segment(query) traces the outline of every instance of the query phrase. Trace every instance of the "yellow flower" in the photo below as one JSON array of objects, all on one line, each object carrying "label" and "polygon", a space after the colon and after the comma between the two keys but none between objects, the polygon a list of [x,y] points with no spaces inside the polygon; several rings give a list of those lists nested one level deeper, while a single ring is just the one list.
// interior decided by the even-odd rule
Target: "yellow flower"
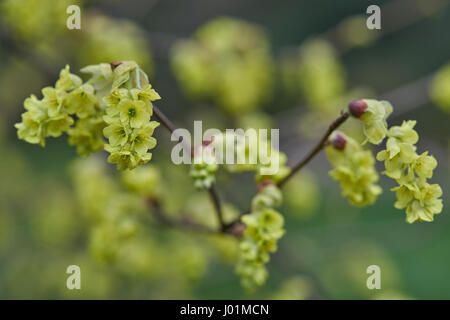
[{"label": "yellow flower", "polygon": [[118,109],[120,112],[120,121],[123,123],[128,123],[133,128],[140,128],[150,120],[150,115],[147,110],[146,106],[146,102],[142,101],[135,101],[127,99],[123,99],[118,105]]},{"label": "yellow flower", "polygon": [[[363,150],[360,144],[351,138],[339,132],[335,132],[331,137],[331,141],[345,139],[345,144],[341,143],[338,144],[334,143],[328,145],[325,150],[328,158],[334,169],[330,171],[330,175],[336,180],[339,181],[343,196],[347,198],[352,205],[359,206],[363,206],[373,204],[378,196],[382,191],[381,187],[376,184],[379,178],[377,171],[375,169],[375,160],[370,150]],[[339,145],[338,149],[335,145]],[[341,148],[342,144],[345,147]]]},{"label": "yellow flower", "polygon": [[390,103],[386,101],[380,101],[369,99],[364,99],[368,106],[367,110],[362,114],[360,118],[364,125],[364,133],[366,137],[367,141],[373,144],[377,144],[381,143],[386,136],[388,131],[386,119],[392,112],[393,109]]},{"label": "yellow flower", "polygon": [[416,221],[433,221],[434,215],[440,213],[443,207],[442,199],[438,199],[442,194],[442,190],[439,185],[435,184],[431,185],[425,182],[415,182],[401,185],[391,190],[396,191],[397,202],[395,204],[396,209],[406,209],[406,213],[407,215],[406,220],[408,223],[412,223]]},{"label": "yellow flower", "polygon": [[70,114],[76,114],[80,118],[85,118],[95,113],[96,111],[96,107],[98,103],[94,93],[94,87],[88,84],[83,84],[68,94],[64,99],[64,103],[67,108],[67,112]]}]

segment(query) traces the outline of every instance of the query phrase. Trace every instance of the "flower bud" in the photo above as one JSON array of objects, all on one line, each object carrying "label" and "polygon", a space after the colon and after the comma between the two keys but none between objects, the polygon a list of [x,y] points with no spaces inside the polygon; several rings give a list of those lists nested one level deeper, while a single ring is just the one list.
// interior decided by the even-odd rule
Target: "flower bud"
[{"label": "flower bud", "polygon": [[338,133],[337,133],[332,141],[333,147],[339,150],[344,150],[344,149],[346,145],[347,140],[346,139],[342,134]]},{"label": "flower bud", "polygon": [[367,103],[363,100],[355,100],[351,102],[350,102],[348,107],[350,112],[354,117],[359,118],[365,113],[368,107]]},{"label": "flower bud", "polygon": [[266,179],[262,181],[258,184],[257,188],[257,192],[260,193],[261,193],[264,188],[269,185],[274,185],[275,183],[271,180]]},{"label": "flower bud", "polygon": [[110,65],[111,65],[111,69],[114,70],[120,65],[123,63],[120,61],[114,61],[116,62],[111,62]]}]

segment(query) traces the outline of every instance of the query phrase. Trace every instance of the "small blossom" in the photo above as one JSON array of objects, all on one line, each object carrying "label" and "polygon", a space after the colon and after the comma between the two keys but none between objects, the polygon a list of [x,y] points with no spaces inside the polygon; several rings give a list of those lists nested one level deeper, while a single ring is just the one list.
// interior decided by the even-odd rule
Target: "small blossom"
[{"label": "small blossom", "polygon": [[420,156],[416,157],[416,158],[411,165],[412,170],[416,173],[419,178],[432,178],[433,174],[433,170],[435,169],[437,165],[437,161],[436,160],[433,156],[429,156],[427,152],[423,152]]},{"label": "small blossom", "polygon": [[94,94],[94,87],[88,84],[83,84],[83,85],[74,90],[68,94],[65,98],[64,103],[67,108],[67,112],[71,114],[76,114],[80,118],[85,118],[95,113],[97,104],[97,99]]},{"label": "small blossom", "polygon": [[73,90],[78,87],[82,84],[82,81],[80,77],[74,74],[70,73],[70,69],[69,65],[66,65],[65,68],[60,71],[59,79],[57,81],[55,85],[56,90],[69,91]]},{"label": "small blossom", "polygon": [[129,136],[127,128],[121,124],[116,122],[104,128],[103,132],[104,136],[108,139],[112,147],[119,146],[123,146],[128,140],[128,136]]},{"label": "small blossom", "polygon": [[253,198],[252,203],[252,211],[258,211],[267,208],[277,207],[281,205],[282,201],[282,194],[279,188],[274,184],[268,184]]},{"label": "small blossom", "polygon": [[139,129],[134,129],[132,134],[130,138],[130,141],[134,150],[140,155],[143,156],[146,154],[149,149],[153,149],[157,144],[156,139],[152,136],[154,132],[155,128],[159,126],[159,123],[155,121],[150,122],[145,124]]},{"label": "small blossom", "polygon": [[438,199],[442,194],[442,190],[439,185],[435,184],[431,185],[425,182],[416,182],[408,184],[404,184],[391,190],[396,191],[397,201],[394,206],[399,209],[406,209],[406,213],[407,215],[406,220],[408,223],[412,223],[416,221],[433,221],[434,215],[440,213],[443,207],[442,199]]},{"label": "small blossom", "polygon": [[43,124],[39,121],[38,121],[33,118],[31,113],[27,112],[27,113],[22,114],[22,122],[14,125],[18,131],[18,137],[23,140],[29,143],[36,144],[40,144],[41,146],[45,146],[45,132],[43,129]]},{"label": "small blossom", "polygon": [[360,118],[364,125],[364,133],[366,137],[367,141],[373,144],[379,144],[386,137],[387,133],[387,124],[386,119],[392,112],[393,109],[389,102],[385,101],[380,101],[368,99],[363,100],[367,105],[368,107],[366,111],[362,114]]},{"label": "small blossom", "polygon": [[367,103],[363,100],[354,100],[356,101],[352,101],[349,105],[349,110],[352,115],[357,118],[359,118],[365,113],[368,108],[368,107]]},{"label": "small blossom", "polygon": [[375,160],[372,154],[369,150],[363,150],[360,144],[351,138],[339,132],[335,132],[330,139],[334,141],[338,136],[342,136],[346,141],[345,148],[342,150],[336,148],[332,145],[327,146],[325,150],[328,158],[334,169],[330,171],[330,175],[339,182],[342,190],[342,195],[347,198],[351,204],[358,206],[364,206],[374,203],[378,196],[382,191],[381,187],[376,184],[379,178],[374,166]]},{"label": "small blossom", "polygon": [[122,123],[129,123],[132,128],[139,128],[141,127],[150,120],[150,115],[147,110],[145,102],[141,101],[136,101],[125,99],[119,102],[117,107],[120,112],[120,119]]},{"label": "small blossom", "polygon": [[154,90],[150,84],[149,84],[144,87],[145,88],[139,89],[131,89],[131,96],[132,96],[134,100],[153,101],[161,99],[160,95]]},{"label": "small blossom", "polygon": [[84,156],[88,156],[90,153],[95,152],[102,150],[104,146],[103,131],[105,124],[101,116],[93,116],[86,118],[78,119],[74,127],[68,130],[69,140],[69,144],[77,147],[77,151],[80,155]]},{"label": "small blossom", "polygon": [[194,151],[193,163],[191,166],[190,175],[194,180],[194,187],[200,190],[210,188],[215,181],[215,174],[218,169],[218,166],[215,160],[213,153],[209,152],[212,149],[208,148],[200,148]]}]

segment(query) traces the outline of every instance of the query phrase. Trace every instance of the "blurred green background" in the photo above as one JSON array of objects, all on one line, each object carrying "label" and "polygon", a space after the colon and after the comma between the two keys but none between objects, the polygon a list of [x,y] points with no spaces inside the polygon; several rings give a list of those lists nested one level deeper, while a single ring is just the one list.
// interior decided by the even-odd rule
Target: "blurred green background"
[{"label": "blurred green background", "polygon": [[[437,85],[436,77],[450,61],[450,3],[446,0],[404,0],[380,1],[382,30],[368,31],[365,27],[365,10],[373,1],[350,0],[340,1],[197,0],[101,1],[1,0],[0,5],[0,151],[0,299],[79,299],[127,299],[192,298],[215,299],[265,298],[304,299],[310,298],[343,299],[401,298],[450,299],[450,243],[448,207],[449,167],[449,101],[432,93],[439,84],[444,96],[450,94],[450,76],[448,70]],[[390,125],[400,124],[402,120],[415,119],[420,137],[418,152],[429,150],[439,162],[432,181],[440,184],[444,192],[444,210],[432,223],[406,224],[404,212],[394,208],[395,195],[389,190],[394,184],[384,176],[379,179],[384,191],[374,205],[361,209],[352,207],[340,195],[339,185],[326,174],[330,167],[322,153],[285,193],[285,204],[280,211],[285,215],[287,231],[269,265],[270,276],[266,285],[250,296],[242,289],[234,272],[234,241],[229,239],[211,239],[201,235],[166,229],[148,217],[142,207],[134,208],[133,224],[139,231],[138,239],[120,245],[120,256],[113,261],[102,258],[105,244],[110,245],[108,236],[96,247],[96,229],[84,202],[85,181],[96,180],[120,186],[118,175],[103,153],[81,163],[74,148],[68,145],[65,138],[49,139],[45,149],[17,140],[14,124],[20,121],[24,99],[31,94],[40,95],[40,88],[55,83],[59,71],[68,63],[74,73],[85,65],[117,60],[137,60],[150,77],[150,82],[163,99],[157,105],[180,127],[192,128],[192,120],[203,119],[207,126],[223,128],[237,127],[247,120],[253,123],[270,122],[274,128],[280,128],[280,149],[286,153],[291,164],[308,151],[329,122],[351,99],[367,95],[389,99],[395,110],[389,121]],[[221,16],[233,17],[261,27],[270,47],[271,91],[252,111],[231,111],[218,103],[214,96],[199,100],[184,91],[173,63],[174,45],[193,35],[200,26]],[[174,166],[170,161],[171,142],[166,131],[159,127],[154,135],[158,140],[151,164],[157,168],[169,208],[186,210],[201,221],[215,219],[203,193],[189,190],[188,168]],[[244,173],[237,178],[223,172],[218,175],[219,191],[233,211],[245,210],[255,189],[252,176]],[[322,72],[328,80],[343,81],[342,88],[327,97],[309,97],[316,72]],[[72,264],[80,265],[82,274],[82,290],[67,290],[65,269]],[[65,26],[67,16],[65,9],[70,3],[81,6],[81,30],[68,30]],[[382,271],[381,290],[368,291],[366,267],[373,264],[379,265]],[[312,70],[313,80],[302,81],[302,73],[325,56]],[[315,55],[311,48],[319,38],[326,43]],[[333,107],[324,105],[321,98]]]}]

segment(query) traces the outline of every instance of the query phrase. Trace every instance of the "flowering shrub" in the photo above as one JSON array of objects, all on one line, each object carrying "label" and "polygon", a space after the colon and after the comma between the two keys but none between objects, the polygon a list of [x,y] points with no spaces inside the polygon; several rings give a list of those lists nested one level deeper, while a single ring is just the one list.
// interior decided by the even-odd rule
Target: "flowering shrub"
[{"label": "flowering shrub", "polygon": [[[161,98],[148,81],[148,77],[134,60],[110,63],[101,63],[80,69],[90,77],[85,83],[66,66],[61,72],[55,86],[42,89],[42,100],[33,95],[25,100],[22,121],[16,125],[18,137],[26,142],[45,146],[47,137],[58,137],[65,133],[69,136],[69,144],[76,146],[78,153],[83,156],[103,149],[109,153],[108,162],[113,163],[122,171],[121,179],[127,191],[120,191],[116,183],[99,168],[96,161],[85,167],[75,167],[77,196],[82,199],[83,209],[92,221],[91,250],[102,261],[120,261],[120,257],[128,252],[128,243],[133,242],[138,233],[136,216],[128,212],[152,211],[157,220],[170,226],[191,229],[204,233],[225,235],[239,240],[236,271],[241,276],[243,285],[251,291],[264,283],[268,275],[266,267],[272,253],[277,250],[277,243],[285,233],[283,215],[275,209],[282,204],[283,197],[281,188],[324,148],[332,168],[330,175],[341,184],[342,194],[353,205],[360,207],[373,204],[382,191],[377,183],[379,178],[372,152],[365,148],[368,142],[377,146],[386,139],[385,149],[379,152],[376,158],[385,164],[384,174],[395,180],[398,185],[392,189],[397,195],[396,209],[406,209],[406,222],[433,221],[434,215],[442,211],[441,189],[439,185],[428,183],[438,162],[428,152],[416,153],[416,144],[419,138],[415,129],[416,121],[405,121],[399,126],[388,127],[387,117],[394,111],[389,102],[370,99],[357,100],[350,103],[348,111],[344,112],[332,123],[319,142],[306,157],[292,166],[287,166],[287,156],[268,143],[256,142],[270,155],[275,155],[280,168],[275,174],[267,174],[263,169],[273,165],[257,157],[255,163],[223,165],[231,173],[254,171],[258,191],[251,201],[251,209],[240,214],[229,204],[221,204],[216,188],[216,173],[220,168],[214,157],[205,158],[202,149],[203,145],[215,145],[229,134],[215,135],[200,146],[190,146],[193,162],[190,173],[194,186],[209,193],[217,218],[213,227],[194,220],[179,219],[165,212],[166,207],[161,204],[161,174],[151,167],[141,165],[149,162],[157,143],[152,133],[161,123],[173,133],[175,127],[153,103]],[[258,31],[231,20],[222,20],[200,31],[198,37],[213,56],[217,54],[221,60],[224,52],[233,56],[236,50],[243,50],[242,55],[265,55],[265,44]],[[180,252],[181,259],[192,279],[198,276],[192,269],[205,270],[205,256],[194,247],[189,250]],[[361,122],[365,139],[362,143],[336,129],[352,115]],[[256,37],[251,47],[236,41],[235,36],[241,29]],[[231,37],[229,42],[216,42],[209,35],[209,28],[218,29]],[[242,101],[235,97],[230,100],[220,100],[235,112]],[[249,156],[249,148],[238,143],[232,146],[239,156]],[[177,202],[174,193],[170,201]]]}]

